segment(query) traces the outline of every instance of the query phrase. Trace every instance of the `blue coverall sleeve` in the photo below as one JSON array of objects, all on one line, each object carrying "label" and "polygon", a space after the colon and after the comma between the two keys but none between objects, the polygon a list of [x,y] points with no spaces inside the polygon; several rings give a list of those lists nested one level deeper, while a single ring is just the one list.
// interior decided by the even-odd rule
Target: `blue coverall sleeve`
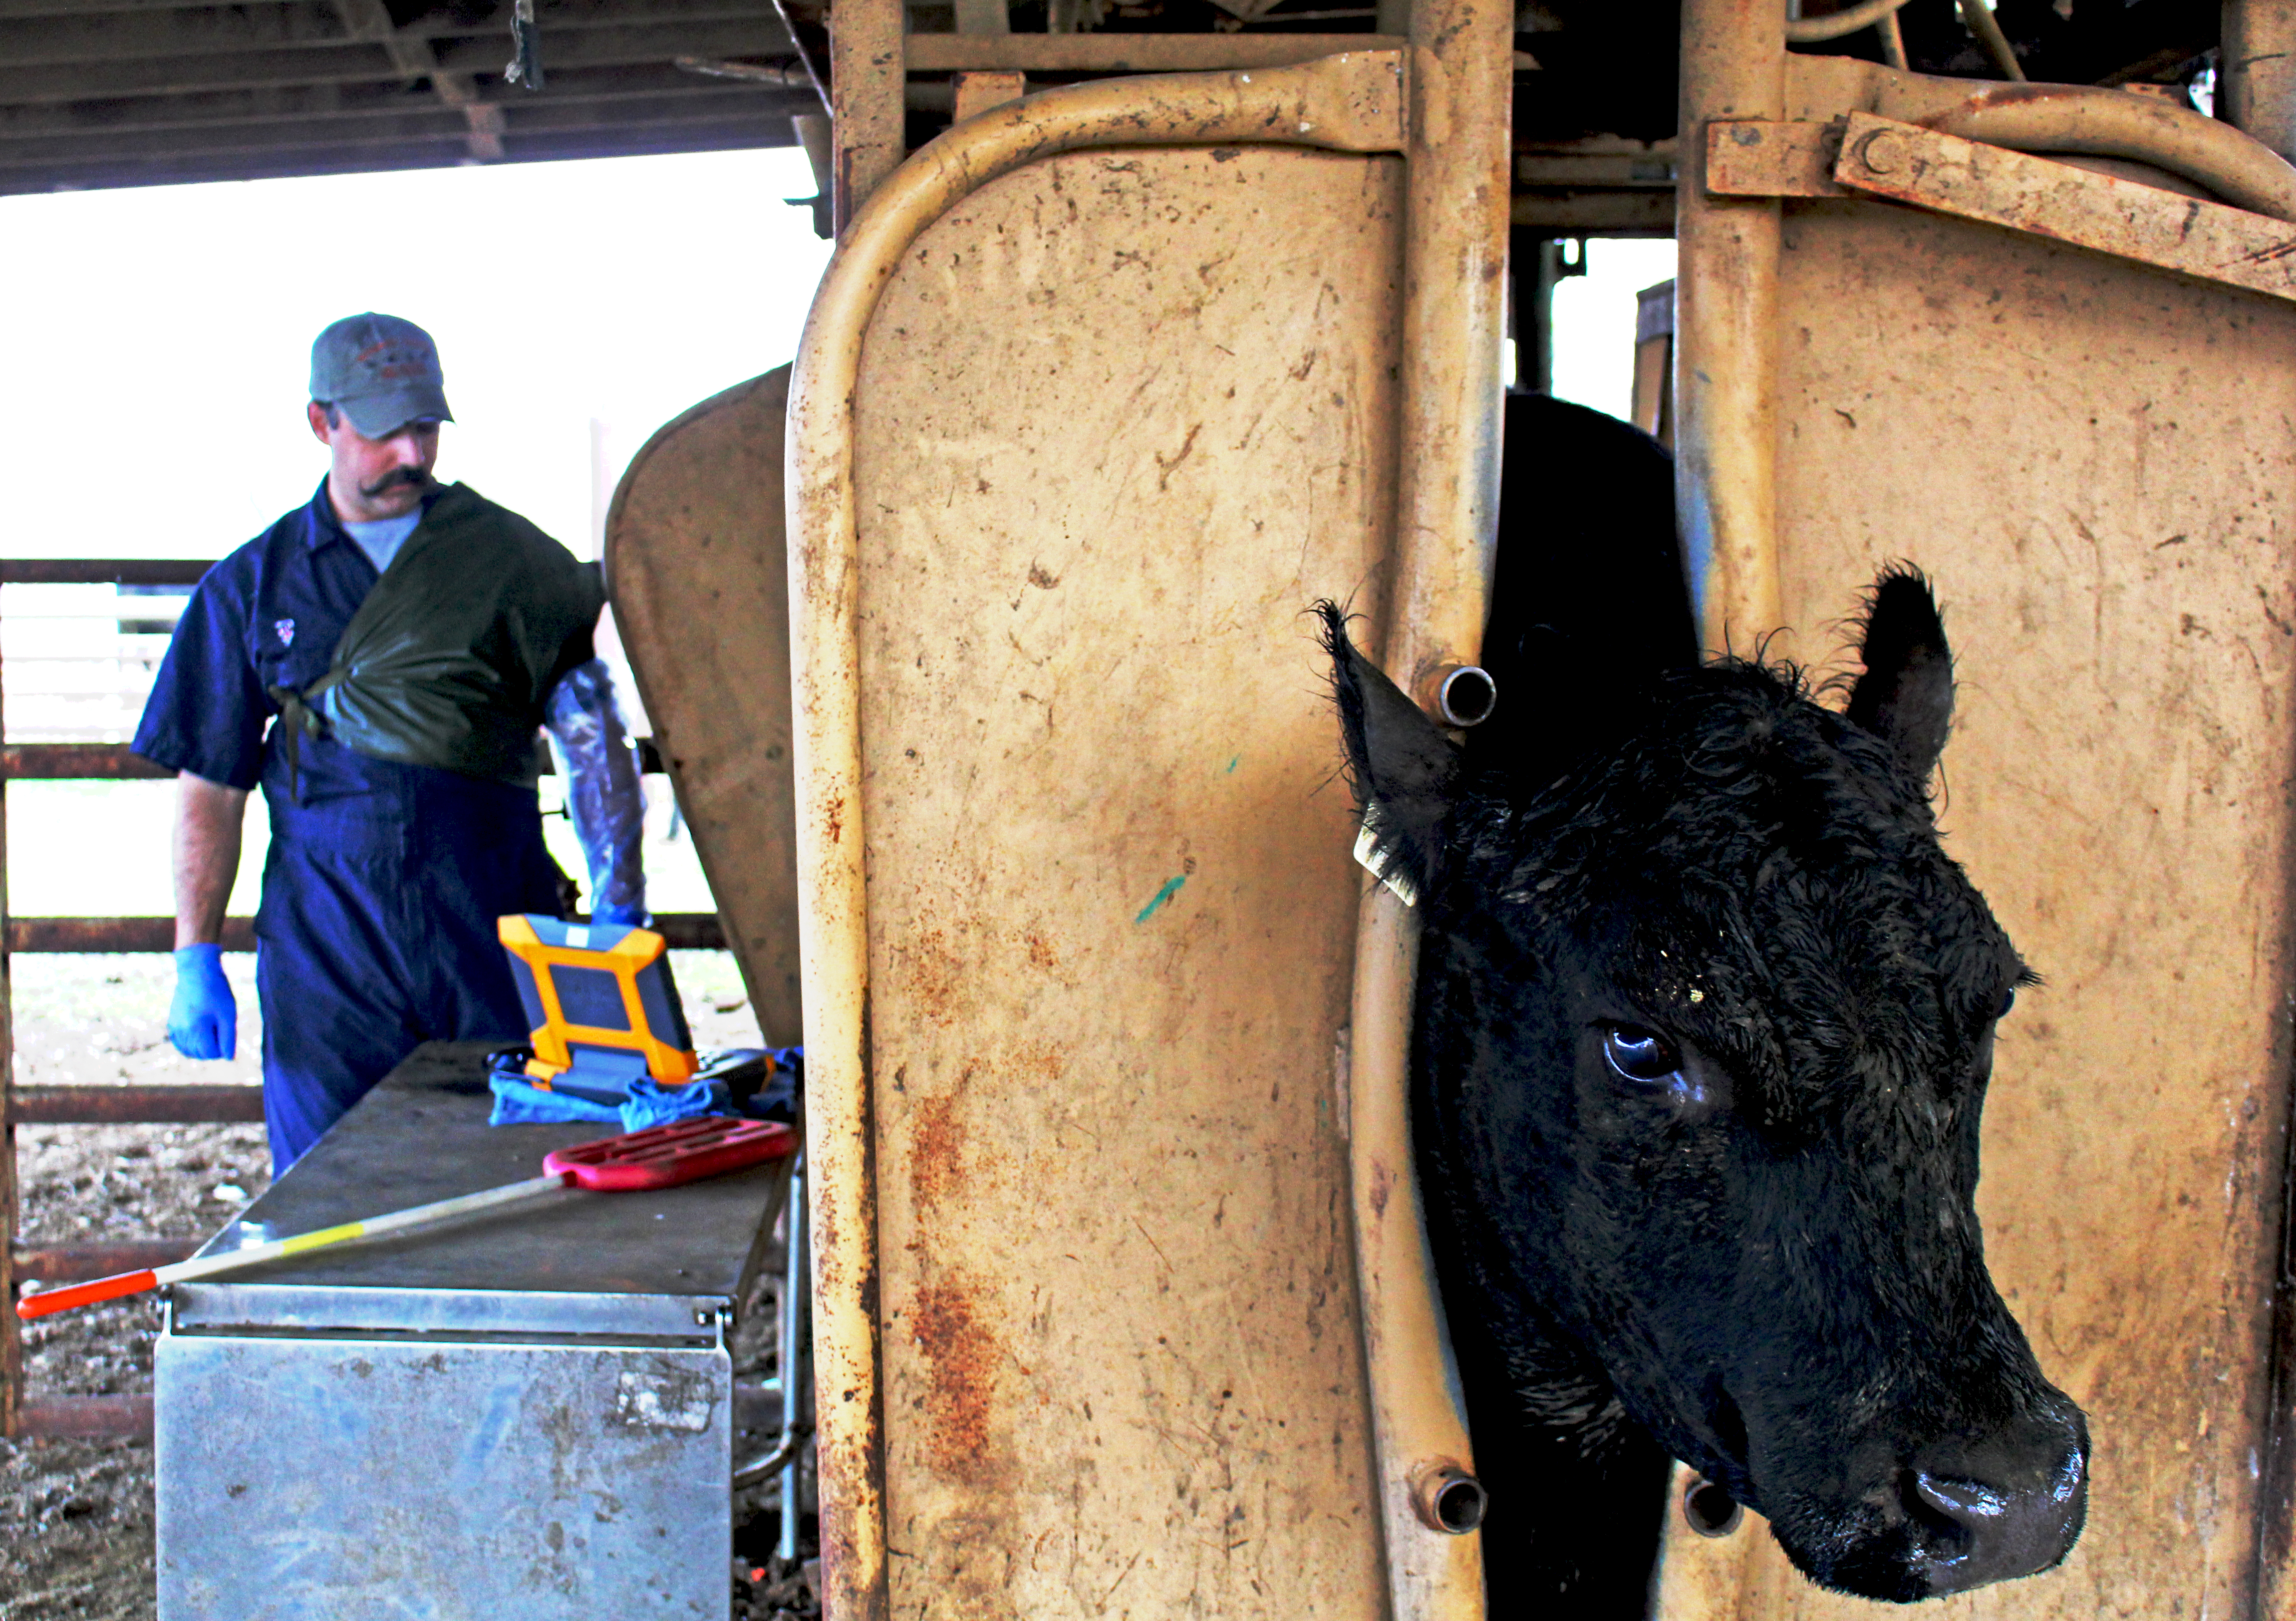
[{"label": "blue coverall sleeve", "polygon": [[258,786],[263,764],[265,727],[276,707],[267,696],[250,657],[248,624],[253,591],[251,558],[245,549],[210,569],[183,611],[145,705],[133,744],[134,752],[165,767],[244,791]]},{"label": "blue coverall sleeve", "polygon": [[544,716],[566,785],[566,801],[590,873],[592,918],[604,922],[639,925],[648,922],[640,848],[644,802],[636,757],[615,700],[611,674],[602,661],[594,658],[570,670],[550,693]]}]

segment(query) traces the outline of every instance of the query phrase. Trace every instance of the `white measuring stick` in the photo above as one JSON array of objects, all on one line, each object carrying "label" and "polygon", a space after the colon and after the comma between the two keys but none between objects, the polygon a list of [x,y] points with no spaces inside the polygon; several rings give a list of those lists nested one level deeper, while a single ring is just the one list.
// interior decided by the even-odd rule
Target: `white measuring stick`
[{"label": "white measuring stick", "polygon": [[574,1172],[552,1173],[479,1192],[261,1243],[234,1250],[27,1296],[17,1305],[19,1316],[28,1319],[98,1301],[144,1292],[172,1282],[226,1273],[284,1257],[355,1240],[381,1237],[445,1220],[513,1205],[562,1189],[577,1180]]}]

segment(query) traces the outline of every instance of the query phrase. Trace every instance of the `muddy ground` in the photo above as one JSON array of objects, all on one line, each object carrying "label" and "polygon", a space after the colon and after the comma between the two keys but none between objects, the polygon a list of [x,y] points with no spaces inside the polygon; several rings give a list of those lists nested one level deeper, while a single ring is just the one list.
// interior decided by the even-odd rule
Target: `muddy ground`
[{"label": "muddy ground", "polygon": [[[149,1443],[0,1442],[0,1621],[144,1621],[154,1615],[152,1451]],[[22,1241],[28,1244],[135,1237],[206,1238],[268,1185],[268,1154],[260,1125],[24,1126],[16,1132]],[[198,1065],[175,1055],[163,1033],[173,964],[165,957],[33,957],[12,959],[18,1084],[166,1083],[258,1079],[259,1031],[254,1010],[251,957],[226,959],[242,1012],[237,1060]],[[159,1304],[151,1297],[116,1302],[24,1325],[28,1397],[150,1393]],[[776,1492],[764,1485],[737,1499],[737,1575],[734,1621],[816,1613],[798,1572],[779,1570],[770,1559]],[[721,953],[677,952],[674,969],[699,1048],[752,1045],[758,1040],[730,958]],[[774,1304],[768,1295],[749,1304],[736,1345],[737,1379],[772,1373]]]}]

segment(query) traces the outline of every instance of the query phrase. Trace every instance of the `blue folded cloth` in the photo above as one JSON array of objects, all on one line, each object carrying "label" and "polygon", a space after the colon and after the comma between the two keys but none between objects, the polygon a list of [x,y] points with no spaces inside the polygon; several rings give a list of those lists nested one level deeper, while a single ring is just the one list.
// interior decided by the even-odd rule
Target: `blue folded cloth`
[{"label": "blue folded cloth", "polygon": [[627,1132],[724,1110],[726,1100],[724,1087],[694,1083],[666,1087],[645,1076],[628,1082],[627,1099],[618,1107],[556,1090],[545,1090],[521,1075],[496,1072],[488,1079],[495,1099],[490,1125],[588,1122],[618,1123]]}]

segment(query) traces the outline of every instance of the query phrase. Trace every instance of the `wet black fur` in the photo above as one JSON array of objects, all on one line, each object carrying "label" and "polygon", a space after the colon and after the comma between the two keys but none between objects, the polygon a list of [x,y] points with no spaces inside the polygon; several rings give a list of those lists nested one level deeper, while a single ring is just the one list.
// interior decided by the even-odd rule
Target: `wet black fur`
[{"label": "wet black fur", "polygon": [[[1413,1106],[1422,1189],[1491,1512],[1482,1539],[1494,1619],[1642,1616],[1672,1456],[1681,1458],[1766,1516],[1794,1561],[1817,1582],[1876,1598],[1923,1597],[1952,1534],[1905,1484],[1916,1460],[2021,1480],[2086,1439],[2073,1405],[2048,1385],[1987,1275],[1973,1200],[1994,1023],[2028,972],[1976,891],[1939,846],[1926,786],[1950,721],[1951,658],[1926,581],[1908,569],[1883,574],[1858,626],[1867,667],[1840,714],[1814,703],[1797,671],[1738,660],[1696,664],[1669,515],[1660,534],[1647,480],[1664,455],[1632,431],[1544,399],[1511,409],[1501,571],[1489,639],[1500,711],[1464,748],[1447,738],[1349,644],[1343,616],[1325,604],[1325,632],[1358,802],[1378,818],[1384,868],[1418,893],[1423,931]],[[1674,1086],[1625,1085],[1601,1054],[1607,1024],[1660,1031],[1686,1054]],[[1603,457],[1642,478],[1621,505],[1573,478]],[[1594,532],[1628,513],[1630,533]]]}]

